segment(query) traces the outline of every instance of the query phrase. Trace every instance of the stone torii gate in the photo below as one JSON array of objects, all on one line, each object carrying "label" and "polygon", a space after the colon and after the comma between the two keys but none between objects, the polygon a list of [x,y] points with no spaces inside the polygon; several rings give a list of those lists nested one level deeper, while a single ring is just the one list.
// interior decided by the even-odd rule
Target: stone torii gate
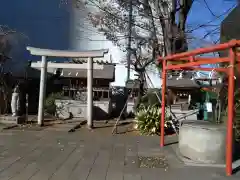
[{"label": "stone torii gate", "polygon": [[[30,53],[32,55],[39,56],[43,57],[41,59],[41,66],[40,87],[39,96],[38,117],[38,123],[41,127],[43,125],[44,113],[45,92],[46,90],[46,77],[48,65],[47,58],[48,57],[72,58],[88,58],[87,65],[87,123],[89,128],[93,128],[93,121],[92,117],[93,111],[93,86],[92,88],[93,81],[93,69],[101,69],[102,66],[93,66],[93,58],[102,58],[108,51],[107,49],[99,50],[88,51],[82,52],[59,50],[43,49],[31,47],[27,47],[27,49]],[[51,63],[51,67],[55,64],[55,68],[59,68],[59,67],[63,68],[72,69],[83,69],[83,65],[81,64],[76,64],[58,63]]]}]

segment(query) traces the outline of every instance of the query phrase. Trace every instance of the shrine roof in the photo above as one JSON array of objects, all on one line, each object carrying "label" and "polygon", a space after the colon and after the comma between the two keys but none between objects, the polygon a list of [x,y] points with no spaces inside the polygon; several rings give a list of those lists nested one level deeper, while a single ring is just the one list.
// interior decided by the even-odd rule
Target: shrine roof
[{"label": "shrine roof", "polygon": [[196,82],[196,81],[189,79],[184,79],[186,78],[182,79],[173,78],[171,79],[167,79],[167,81],[166,86],[170,88],[200,88],[200,87]]},{"label": "shrine roof", "polygon": [[189,72],[191,71],[187,72],[184,72],[184,77],[182,79],[178,79],[179,75],[179,72],[173,72],[175,73],[170,75],[172,76],[168,78],[166,82],[166,86],[172,88],[198,88],[200,87],[198,83],[195,81],[191,79],[193,75],[193,72]]},{"label": "shrine roof", "polygon": [[[115,74],[115,68],[111,66],[107,66],[109,67],[105,67],[104,70],[98,69],[93,69],[93,78],[96,79],[107,79],[114,80]],[[67,69],[61,69],[60,72],[61,73],[60,77],[71,78],[87,78],[87,70],[85,69],[69,69],[65,68]],[[57,69],[52,68],[48,68],[48,73],[52,74],[56,74],[55,73]]]}]

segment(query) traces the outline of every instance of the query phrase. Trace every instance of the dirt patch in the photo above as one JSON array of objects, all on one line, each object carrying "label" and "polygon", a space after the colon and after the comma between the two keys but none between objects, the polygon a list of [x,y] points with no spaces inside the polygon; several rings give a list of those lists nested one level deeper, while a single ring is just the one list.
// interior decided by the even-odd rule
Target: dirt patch
[{"label": "dirt patch", "polygon": [[139,164],[139,168],[162,168],[167,169],[169,166],[165,156],[157,157],[144,157],[140,156],[139,158],[138,156]]},{"label": "dirt patch", "polygon": [[[117,126],[114,132],[114,134],[125,135],[139,135],[139,132],[135,129],[134,128],[134,123],[130,122],[120,122]],[[112,134],[112,132],[115,126],[116,121],[110,121],[106,122],[102,121],[103,122],[94,122],[94,127],[92,131],[104,134]],[[82,131],[82,129],[79,130]]]}]

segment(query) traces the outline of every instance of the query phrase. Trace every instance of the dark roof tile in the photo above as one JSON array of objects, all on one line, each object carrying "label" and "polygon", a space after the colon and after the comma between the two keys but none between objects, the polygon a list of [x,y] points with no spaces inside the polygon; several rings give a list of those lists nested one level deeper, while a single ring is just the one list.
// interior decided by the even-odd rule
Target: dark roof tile
[{"label": "dark roof tile", "polygon": [[201,87],[193,80],[189,79],[180,79],[178,80],[174,78],[172,79],[168,79],[166,84],[168,88],[169,87],[184,88],[197,88]]}]

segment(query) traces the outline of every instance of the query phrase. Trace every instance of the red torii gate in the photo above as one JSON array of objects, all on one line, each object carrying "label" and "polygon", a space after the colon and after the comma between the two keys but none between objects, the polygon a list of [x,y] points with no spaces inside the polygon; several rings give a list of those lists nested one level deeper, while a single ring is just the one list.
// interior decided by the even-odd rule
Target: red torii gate
[{"label": "red torii gate", "polygon": [[[236,53],[237,47],[240,47],[240,40],[232,40],[227,43],[225,43],[209,47],[204,48],[200,48],[192,51],[171,55],[164,57],[158,57],[158,63],[162,63],[162,103],[161,126],[160,146],[163,147],[164,145],[164,131],[165,111],[165,107],[166,101],[165,96],[166,90],[167,70],[195,70],[210,71],[214,70],[219,72],[223,72],[228,74],[228,117],[227,126],[226,149],[226,173],[228,176],[232,175],[232,156],[233,148],[232,150],[233,142],[233,131],[234,109],[234,88],[235,84],[234,73],[235,64],[239,63],[238,67],[240,70],[240,55]],[[228,57],[221,58],[219,57],[194,57],[197,55],[215,52],[223,51],[228,49],[229,53]],[[206,68],[200,67],[200,65],[209,64],[215,64],[217,63],[229,63],[228,68]],[[185,61],[184,63],[175,65],[168,65],[166,61]]]}]

